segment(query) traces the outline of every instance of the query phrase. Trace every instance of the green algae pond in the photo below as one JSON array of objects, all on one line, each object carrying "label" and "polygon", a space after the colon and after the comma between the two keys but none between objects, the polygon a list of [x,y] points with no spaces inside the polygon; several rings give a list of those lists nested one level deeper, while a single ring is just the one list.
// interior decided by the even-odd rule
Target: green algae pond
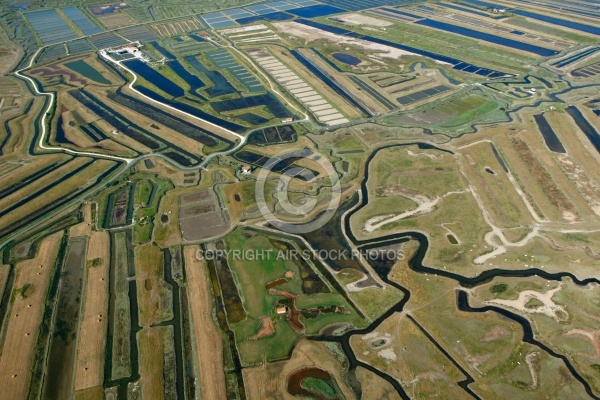
[{"label": "green algae pond", "polygon": [[94,81],[101,84],[110,84],[111,82],[105,78],[102,74],[93,67],[87,63],[83,60],[78,60],[66,63],[65,64],[66,67],[85,77]]}]

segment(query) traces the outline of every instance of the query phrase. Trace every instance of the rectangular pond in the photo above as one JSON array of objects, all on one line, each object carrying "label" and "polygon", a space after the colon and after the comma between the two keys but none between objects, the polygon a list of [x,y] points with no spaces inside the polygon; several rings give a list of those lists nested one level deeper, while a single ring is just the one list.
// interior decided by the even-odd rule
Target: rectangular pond
[{"label": "rectangular pond", "polygon": [[549,149],[554,152],[559,153],[566,153],[566,151],[560,140],[553,129],[549,124],[543,114],[534,115],[535,120],[546,144]]},{"label": "rectangular pond", "polygon": [[[429,51],[416,48],[388,40],[366,35],[314,21],[303,19],[297,19],[295,22],[310,26],[340,35],[356,38],[396,48],[453,65],[453,69],[459,69],[479,75],[494,78],[504,76],[510,76],[510,74],[503,72],[484,68],[466,63],[458,59]],[[457,68],[460,64],[461,68]]]},{"label": "rectangular pond", "polygon": [[104,84],[108,84],[112,83],[108,80],[93,67],[85,62],[84,60],[78,60],[71,62],[65,63],[66,67],[73,70],[81,75],[98,83]]},{"label": "rectangular pond", "polygon": [[439,21],[427,19],[414,22],[417,24],[437,29],[488,42],[508,47],[533,53],[545,57],[552,56],[558,54],[558,51],[520,41],[502,37],[495,34],[491,34]]},{"label": "rectangular pond", "polygon": [[587,137],[599,153],[600,151],[600,135],[595,129],[587,120],[583,115],[579,109],[574,106],[569,106],[566,110],[567,112]]},{"label": "rectangular pond", "polygon": [[184,95],[184,90],[166,77],[155,70],[142,61],[136,59],[124,62],[123,64],[145,80],[173,97],[179,97]]},{"label": "rectangular pond", "polygon": [[554,25],[558,25],[583,32],[592,34],[596,35],[600,35],[600,26],[592,26],[580,23],[562,19],[542,14],[532,12],[524,10],[513,10],[512,12],[517,15],[534,19],[549,23]]}]

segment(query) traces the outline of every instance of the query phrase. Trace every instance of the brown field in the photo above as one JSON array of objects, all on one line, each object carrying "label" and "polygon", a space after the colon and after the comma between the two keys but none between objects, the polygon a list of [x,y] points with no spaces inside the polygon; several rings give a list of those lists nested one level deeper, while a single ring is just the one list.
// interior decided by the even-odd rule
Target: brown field
[{"label": "brown field", "polygon": [[140,351],[140,377],[141,394],[143,399],[159,400],[164,399],[164,380],[163,376],[164,366],[164,335],[168,333],[169,327],[156,327],[152,328],[143,328],[137,335],[138,344]]},{"label": "brown field", "polygon": [[223,361],[223,354],[221,334],[212,317],[213,306],[209,279],[205,261],[197,260],[195,256],[199,246],[185,246],[184,250],[185,270],[187,279],[190,309],[192,315],[193,331],[197,353],[197,363],[200,374],[200,385],[203,399],[222,399],[226,398]]},{"label": "brown field", "polygon": [[[126,146],[141,153],[149,153],[150,149],[125,135],[121,134],[113,134],[114,127],[101,118],[96,114],[86,107],[81,107],[81,104],[70,95],[64,92],[60,92],[58,96],[58,103],[71,110],[77,110],[77,112],[84,122],[88,123],[93,122],[106,134],[118,149],[122,149],[118,154],[128,155],[133,151],[124,147]],[[68,127],[66,132],[69,132]],[[103,144],[106,140],[100,143]]]},{"label": "brown field", "polygon": [[276,399],[293,400],[298,398],[288,393],[287,388],[288,376],[293,372],[304,367],[315,367],[320,368],[330,373],[343,393],[346,400],[353,400],[357,398],[342,377],[343,367],[336,357],[332,354],[322,342],[312,342],[305,339],[300,339],[293,351],[291,358],[287,361],[265,364],[254,367],[243,369],[244,380],[246,384],[246,395],[249,400],[259,400]]},{"label": "brown field", "polygon": [[41,112],[42,106],[44,105],[44,101],[41,96],[39,96],[33,99],[34,103],[31,108],[29,114],[24,114],[10,121],[9,125],[12,131],[13,135],[6,145],[4,147],[3,151],[5,154],[10,153],[27,154],[27,149],[32,138],[32,131],[30,126],[38,113]]},{"label": "brown field", "polygon": [[9,270],[9,266],[1,264],[0,265],[0,296],[2,296],[5,289],[5,286],[8,278]]},{"label": "brown field", "polygon": [[139,304],[139,322],[141,327],[149,327],[156,323],[168,320],[173,317],[171,306],[172,302],[170,288],[163,279],[163,255],[160,249],[156,246],[149,243],[147,244],[135,247],[136,277],[137,285],[137,292]]},{"label": "brown field", "polygon": [[25,299],[19,294],[15,295],[13,304],[7,316],[8,320],[2,354],[0,360],[0,399],[21,399],[26,398],[32,366],[34,349],[41,320],[45,297],[53,265],[59,249],[62,236],[62,231],[46,238],[42,242],[35,258],[21,262],[16,265],[16,272],[15,289],[21,288],[26,284],[33,284],[33,292]]},{"label": "brown field", "polygon": [[86,201],[81,208],[83,215],[83,221],[80,223],[69,228],[68,232],[70,237],[74,237],[88,235],[91,233],[92,225],[92,210],[91,212],[92,203]]},{"label": "brown field", "polygon": [[89,162],[91,159],[87,157],[79,157],[55,170],[51,174],[47,174],[43,176],[26,186],[1,199],[0,200],[0,209],[2,209],[12,205],[40,188],[57,181],[60,177]]},{"label": "brown field", "polygon": [[[23,156],[19,158],[17,168],[10,170],[10,173],[5,174],[0,174],[0,178],[2,181],[2,186],[7,187],[22,180],[47,166],[54,164],[54,163],[69,159],[70,157],[66,155],[55,153],[57,154],[52,154],[36,156]],[[3,159],[8,160],[11,155]]]},{"label": "brown field", "polygon": [[3,75],[11,70],[21,58],[23,53],[23,49],[15,44],[9,40],[4,29],[0,29],[0,43],[3,43],[0,47],[0,75]]},{"label": "brown field", "polygon": [[125,12],[119,11],[111,13],[104,15],[94,16],[98,19],[109,29],[113,29],[133,24],[135,21],[128,15]]},{"label": "brown field", "polygon": [[103,400],[105,399],[103,387],[99,386],[95,387],[74,392],[74,400]]},{"label": "brown field", "polygon": [[[104,88],[92,88],[88,86],[85,89],[102,100],[102,102],[122,115],[128,120],[155,134],[168,143],[172,143],[179,147],[188,151],[193,154],[200,154],[203,144],[184,135],[174,130],[127,107],[125,107],[113,101],[106,96],[107,90]],[[158,130],[151,127],[153,124],[160,127]],[[133,93],[126,93],[136,97],[140,97]],[[198,125],[198,121],[192,121],[193,125]],[[150,105],[157,107],[157,104],[150,102]],[[173,110],[168,110],[168,114],[173,114]],[[123,135],[115,136],[120,139]]]},{"label": "brown field", "polygon": [[[85,339],[78,341],[77,365],[75,375],[75,390],[87,389],[102,385],[104,374],[104,365],[108,307],[108,271],[110,259],[109,254],[109,237],[107,231],[90,231],[87,252],[87,275],[84,294],[85,298],[84,308],[80,331],[80,337]],[[81,224],[71,229],[72,233]],[[85,207],[87,215],[90,207]],[[90,227],[86,221],[84,227]]]},{"label": "brown field", "polygon": [[[76,175],[71,177],[60,184],[55,186],[48,190],[42,195],[35,198],[18,208],[0,218],[0,227],[5,228],[29,215],[32,211],[36,211],[46,206],[53,201],[55,201],[63,196],[89,184],[93,180],[94,180],[107,169],[114,165],[114,161],[103,160],[96,161]],[[49,175],[56,178],[57,171]],[[40,187],[37,181],[32,186]],[[13,198],[12,194],[10,197]]]},{"label": "brown field", "polygon": [[[61,147],[72,148],[76,150],[84,149],[88,151],[105,153],[127,157],[131,157],[136,155],[131,149],[127,148],[122,144],[116,141],[110,139],[106,139],[96,142],[91,139],[86,135],[76,126],[71,127],[69,124],[72,122],[79,124],[75,116],[73,111],[66,111],[62,113],[64,134],[67,140],[73,143],[73,145],[66,143],[57,144]],[[116,136],[111,133],[111,130],[104,130],[104,132],[109,138]],[[55,138],[50,138],[51,142],[55,143]]]},{"label": "brown field", "polygon": [[180,197],[180,203],[179,218],[182,237],[185,241],[194,241],[201,240],[221,235],[227,231],[230,227],[230,222],[227,214],[225,210],[220,208],[217,196],[212,189],[205,189],[199,192],[184,195]]},{"label": "brown field", "polygon": [[356,370],[356,377],[360,382],[363,393],[368,393],[369,398],[385,400],[395,400],[399,398],[399,395],[390,383],[371,372],[359,366]]}]

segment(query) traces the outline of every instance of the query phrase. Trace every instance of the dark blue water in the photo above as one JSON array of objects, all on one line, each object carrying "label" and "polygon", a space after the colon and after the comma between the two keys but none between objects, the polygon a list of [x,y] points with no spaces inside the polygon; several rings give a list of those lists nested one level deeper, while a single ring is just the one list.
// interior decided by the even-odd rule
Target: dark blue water
[{"label": "dark blue water", "polygon": [[342,70],[341,68],[337,66],[337,65],[324,55],[316,49],[312,48],[313,52],[318,56],[336,71],[341,72]]},{"label": "dark blue water", "polygon": [[357,65],[361,63],[363,61],[358,58],[348,54],[342,53],[333,53],[332,56],[337,60],[343,63],[351,65]]},{"label": "dark blue water", "polygon": [[174,97],[179,97],[184,95],[184,90],[156,71],[143,62],[138,60],[132,60],[124,62],[124,64],[133,71],[152,84],[166,93]]},{"label": "dark blue water", "polygon": [[189,37],[198,42],[205,42],[207,41],[203,38],[197,35],[193,34],[192,34],[190,35],[189,36]]},{"label": "dark blue water", "polygon": [[486,2],[478,0],[464,0],[467,2],[481,7],[488,8],[505,8],[504,6],[500,6],[496,4]]},{"label": "dark blue water", "polygon": [[294,16],[284,12],[276,12],[274,13],[270,13],[262,15],[268,20],[271,21],[281,21],[288,20],[294,18]]},{"label": "dark blue water", "polygon": [[577,61],[582,58],[587,56],[595,52],[600,51],[600,48],[592,48],[564,59],[554,63],[551,65],[561,68],[565,66],[567,66]]},{"label": "dark blue water", "polygon": [[381,9],[386,11],[392,13],[400,15],[406,16],[417,19],[422,19],[423,17],[418,15],[405,12],[395,9],[384,7],[381,8]]},{"label": "dark blue water", "polygon": [[589,122],[588,122],[580,111],[580,110],[573,106],[569,106],[566,110],[567,112],[575,122],[578,126],[588,138],[599,153],[600,151],[600,135]]},{"label": "dark blue water", "polygon": [[598,110],[591,110],[595,113],[594,114],[600,117],[600,109],[596,109]]},{"label": "dark blue water", "polygon": [[265,18],[257,15],[257,16],[246,17],[238,19],[235,21],[241,25],[244,25],[253,23],[261,21],[265,21]]},{"label": "dark blue water", "polygon": [[439,3],[436,5],[448,8],[466,12],[476,15],[487,17],[489,16],[489,15],[483,12],[475,10],[471,8],[467,7],[463,7],[458,5],[454,3]]},{"label": "dark blue water", "polygon": [[310,26],[330,32],[351,37],[365,40],[385,45],[421,55],[426,57],[453,65],[455,69],[474,73],[483,76],[487,76],[491,78],[496,78],[502,76],[511,75],[507,73],[484,68],[465,63],[458,59],[405,45],[397,43],[391,41],[357,33],[355,32],[310,20],[302,19],[297,19],[295,22]]},{"label": "dark blue water", "polygon": [[206,89],[206,92],[212,97],[229,94],[237,93],[237,91],[222,74],[218,71],[212,71],[207,68],[194,56],[187,56],[183,58],[195,69],[199,72],[204,74],[213,82],[213,87]]},{"label": "dark blue water", "polygon": [[553,129],[549,124],[543,114],[534,115],[535,120],[546,144],[549,149],[554,152],[559,153],[566,153],[566,151],[560,140],[556,134]]},{"label": "dark blue water", "polygon": [[310,18],[324,16],[339,13],[345,12],[345,10],[336,7],[325,5],[314,5],[316,6],[311,6],[303,8],[288,10],[288,12],[297,16],[305,18]]},{"label": "dark blue water", "polygon": [[576,22],[561,19],[531,12],[523,10],[512,10],[514,14],[542,21],[561,26],[596,35],[600,35],[600,27],[581,24]]},{"label": "dark blue water", "polygon": [[171,69],[185,81],[190,85],[192,91],[202,88],[206,86],[202,80],[197,76],[193,74],[186,70],[182,64],[179,61],[175,60],[174,61],[170,61],[166,63]]},{"label": "dark blue water", "polygon": [[271,93],[264,94],[241,98],[214,102],[211,102],[211,107],[219,113],[260,106],[266,106],[273,115],[278,118],[284,118],[293,116],[291,112]]},{"label": "dark blue water", "polygon": [[241,25],[245,25],[261,21],[280,21],[289,20],[294,18],[294,16],[284,12],[272,12],[270,13],[262,14],[254,16],[241,18],[235,21]]},{"label": "dark blue water", "polygon": [[56,137],[56,141],[57,143],[66,144],[74,144],[69,140],[67,139],[63,128],[63,120],[62,113],[58,118],[57,124]]},{"label": "dark blue water", "polygon": [[[563,4],[569,4],[569,2],[563,2],[565,3],[560,5],[544,4],[545,7],[560,11],[568,11],[577,14],[594,18],[600,17],[600,13],[592,11],[588,9],[590,11],[584,11],[578,8],[566,7]],[[539,3],[525,0],[519,0],[522,2],[530,4],[534,7],[539,7]]]},{"label": "dark blue water", "polygon": [[157,42],[152,42],[152,45],[161,53],[167,58],[172,60],[165,63],[171,68],[171,69],[185,81],[190,85],[192,91],[202,88],[206,86],[202,80],[197,76],[193,74],[186,70],[182,64],[178,61],[175,55],[163,47]]},{"label": "dark blue water", "polygon": [[159,43],[155,41],[150,44],[157,50],[165,57],[169,59],[175,60],[176,58],[176,56],[172,53],[159,44]]},{"label": "dark blue water", "polygon": [[542,56],[547,57],[558,54],[558,51],[515,40],[502,37],[455,25],[438,21],[427,19],[414,22],[417,24],[434,28],[485,41],[492,43],[533,53]]},{"label": "dark blue water", "polygon": [[237,132],[241,132],[245,131],[245,127],[219,118],[210,114],[204,112],[190,105],[170,100],[165,98],[159,94],[147,88],[139,86],[141,87],[136,87],[136,90],[149,97],[160,102],[167,104],[173,107],[198,117],[227,129]]}]

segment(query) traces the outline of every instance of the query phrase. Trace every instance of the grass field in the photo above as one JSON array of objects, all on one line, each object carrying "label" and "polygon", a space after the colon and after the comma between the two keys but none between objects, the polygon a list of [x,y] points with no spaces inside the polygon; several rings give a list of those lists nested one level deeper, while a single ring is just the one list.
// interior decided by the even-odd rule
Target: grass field
[{"label": "grass field", "polygon": [[434,398],[443,394],[444,398],[465,398],[461,388],[455,383],[465,378],[462,374],[429,340],[415,325],[412,321],[400,314],[396,313],[381,323],[374,331],[364,335],[356,335],[352,337],[350,342],[354,352],[360,360],[378,369],[387,373],[403,384],[412,398]]},{"label": "grass field", "polygon": [[[540,351],[538,347],[522,342],[522,330],[519,325],[492,312],[482,313],[469,313],[458,311],[456,307],[456,284],[449,280],[433,275],[416,274],[404,266],[399,265],[394,268],[390,277],[411,291],[411,298],[405,309],[460,365],[474,377],[475,381],[470,387],[483,397],[491,399],[504,398],[508,394],[516,398],[540,398],[540,396],[553,396],[575,398],[585,398],[583,388],[572,376],[561,361]],[[527,366],[526,357],[534,353],[535,366],[533,375]]]},{"label": "grass field", "polygon": [[[300,320],[305,326],[306,333],[316,333],[327,325],[340,322],[358,325],[362,322],[341,295],[333,293],[304,294],[298,265],[284,253],[280,253],[277,247],[264,236],[259,233],[247,238],[239,228],[226,238],[227,249],[250,252],[256,250],[269,254],[266,258],[254,260],[240,260],[230,259],[229,263],[247,315],[246,319],[233,327],[235,331],[242,362],[247,365],[259,363],[262,359],[271,360],[286,358],[302,332],[295,331],[286,320],[285,316],[277,315],[275,311],[276,304],[284,298],[275,292],[271,293],[265,288],[267,284],[283,278],[291,271],[293,278],[285,278],[285,282],[275,288],[279,291],[283,291],[297,296],[296,305],[299,310],[321,306],[338,305],[343,306],[347,313],[341,314],[332,313],[319,316],[313,319],[301,318]],[[273,335],[255,340],[247,339],[258,332],[259,319],[266,316],[271,317],[275,331]]]},{"label": "grass field", "polygon": [[161,199],[167,191],[173,188],[173,185],[167,181],[148,174],[136,174],[131,178],[136,179],[135,207],[134,216],[136,222],[133,232],[133,241],[138,244],[146,243],[151,240],[152,232],[155,224],[153,220],[156,214]]},{"label": "grass field", "polygon": [[460,160],[463,171],[469,182],[478,192],[493,220],[496,225],[505,228],[515,228],[530,224],[534,222],[532,215],[527,209],[523,200],[516,191],[503,168],[494,155],[491,143],[481,142],[460,150],[462,155]]},{"label": "grass field", "polygon": [[[595,393],[600,392],[600,377],[598,373],[600,343],[597,333],[599,328],[600,320],[594,316],[594,298],[592,286],[578,287],[568,280],[560,282],[550,282],[538,277],[524,279],[506,278],[497,278],[485,285],[479,286],[473,296],[477,304],[493,304],[519,314],[532,321],[536,337],[541,341],[561,354],[565,354],[571,361],[580,374],[584,375],[592,386]],[[522,292],[522,297],[529,293],[529,299],[514,305],[505,305],[493,303],[498,300],[517,300]],[[550,292],[554,291],[549,299],[537,300]]]},{"label": "grass field", "polygon": [[[368,186],[369,190],[369,203],[352,217],[351,222],[354,232],[361,237],[376,237],[386,233],[413,230],[426,232],[430,241],[430,248],[426,260],[428,265],[457,269],[465,273],[465,267],[485,248],[482,239],[487,229],[485,222],[472,195],[469,191],[453,155],[433,150],[419,150],[416,146],[385,149],[380,151],[370,165]],[[449,235],[453,236],[457,243],[452,243]]]}]

